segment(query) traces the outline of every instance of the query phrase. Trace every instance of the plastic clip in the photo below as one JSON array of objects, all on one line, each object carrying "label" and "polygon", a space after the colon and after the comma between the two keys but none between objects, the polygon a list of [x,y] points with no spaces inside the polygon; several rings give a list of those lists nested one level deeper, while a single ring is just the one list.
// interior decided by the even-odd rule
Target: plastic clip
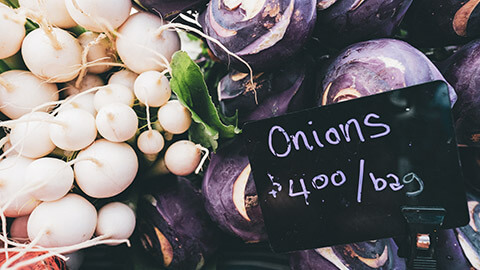
[{"label": "plastic clip", "polygon": [[401,257],[407,258],[407,268],[413,270],[437,270],[437,263],[435,251],[437,240],[437,231],[442,225],[447,211],[443,208],[437,207],[408,207],[402,207],[402,213],[406,220],[407,221],[409,234],[405,237],[395,239],[399,247],[398,255]]}]

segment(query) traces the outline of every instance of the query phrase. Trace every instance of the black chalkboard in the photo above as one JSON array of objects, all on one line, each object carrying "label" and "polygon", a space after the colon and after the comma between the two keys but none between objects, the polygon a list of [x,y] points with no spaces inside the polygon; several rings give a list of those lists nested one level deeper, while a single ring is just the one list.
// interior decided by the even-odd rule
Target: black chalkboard
[{"label": "black chalkboard", "polygon": [[447,86],[442,81],[424,84],[307,110],[282,116],[249,123],[244,126],[244,137],[246,141],[253,174],[271,246],[277,252],[314,248],[403,235],[407,234],[407,224],[400,208],[407,206],[442,207],[447,210],[442,228],[451,228],[466,225],[469,219],[465,193],[450,109],[450,103]]}]

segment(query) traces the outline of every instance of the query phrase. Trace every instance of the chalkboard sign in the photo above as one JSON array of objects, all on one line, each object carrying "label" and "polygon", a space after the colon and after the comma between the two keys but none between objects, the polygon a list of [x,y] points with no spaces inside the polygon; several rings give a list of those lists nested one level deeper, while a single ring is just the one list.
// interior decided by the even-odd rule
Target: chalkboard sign
[{"label": "chalkboard sign", "polygon": [[407,234],[407,223],[401,211],[401,207],[416,206],[445,208],[446,214],[442,228],[451,228],[466,225],[469,219],[465,193],[450,109],[450,103],[447,86],[442,82],[433,82],[307,110],[282,116],[249,123],[243,127],[254,179],[271,246],[277,252],[314,248],[398,236]]}]

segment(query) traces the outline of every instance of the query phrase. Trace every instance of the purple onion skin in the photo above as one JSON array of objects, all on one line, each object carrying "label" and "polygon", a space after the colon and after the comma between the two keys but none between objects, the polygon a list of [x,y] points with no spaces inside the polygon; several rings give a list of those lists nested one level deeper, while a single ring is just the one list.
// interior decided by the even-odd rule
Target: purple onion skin
[{"label": "purple onion skin", "polygon": [[480,40],[476,40],[464,46],[453,55],[440,64],[440,68],[447,81],[454,87],[458,95],[458,99],[453,109],[456,133],[459,144],[468,145],[479,145],[480,137],[480,74],[479,70],[480,64]]},{"label": "purple onion skin", "polygon": [[319,38],[324,42],[332,46],[342,48],[350,44],[366,40],[393,36],[394,32],[398,27],[413,0],[343,0],[341,1],[336,1],[333,5],[326,9],[317,11],[317,22],[314,35]]},{"label": "purple onion skin", "polygon": [[[382,270],[402,270],[406,269],[405,260],[397,256],[397,247],[392,239],[380,239],[382,240],[371,241],[345,245],[341,245],[322,249],[326,253],[329,248],[329,258],[320,255],[319,251],[313,249],[291,253],[290,260],[290,266],[292,270],[336,270],[340,269],[367,270],[377,269]],[[341,264],[343,268],[338,267]]]},{"label": "purple onion skin", "polygon": [[[137,211],[137,228],[140,239],[144,248],[157,262],[163,265],[168,269],[195,269],[215,253],[219,245],[220,232],[217,227],[210,219],[204,207],[203,199],[199,191],[194,187],[190,181],[181,177],[167,176],[160,180],[162,183],[152,188],[147,195],[140,200]],[[169,264],[164,258],[167,254],[163,252],[158,233],[159,231],[168,241],[171,246],[173,253],[173,258]]]},{"label": "purple onion skin", "polygon": [[[199,20],[205,33],[221,42],[227,49],[241,57],[253,68],[254,72],[258,72],[276,68],[281,63],[286,63],[296,55],[310,37],[315,24],[316,14],[316,0],[265,0],[263,7],[249,16],[242,5],[236,7],[225,5],[226,0],[211,0],[209,5]],[[229,55],[212,41],[207,42],[214,55],[224,63],[242,71],[248,70],[245,65]],[[251,2],[256,0],[245,0],[241,2]],[[269,38],[270,42],[263,42]]]},{"label": "purple onion skin", "polygon": [[464,254],[455,234],[455,230],[452,229],[448,230],[438,230],[438,241],[436,251],[437,262],[438,270],[468,269],[471,269],[471,266]]},{"label": "purple onion skin", "polygon": [[164,19],[169,20],[173,18],[182,12],[186,11],[186,10],[199,8],[202,9],[208,2],[208,0],[134,0],[135,3],[139,5],[156,14]]},{"label": "purple onion skin", "polygon": [[468,205],[470,214],[470,222],[468,225],[456,229],[458,242],[459,242],[464,255],[476,270],[480,268],[480,234],[479,230],[480,226],[480,196],[472,194],[467,194]]},{"label": "purple onion skin", "polygon": [[405,21],[410,39],[414,45],[425,47],[438,47],[442,46],[466,43],[473,38],[480,36],[480,6],[477,0],[424,0],[420,1],[414,1],[406,16]]},{"label": "purple onion skin", "polygon": [[220,80],[217,89],[219,96],[219,101],[222,112],[228,116],[233,116],[238,110],[239,123],[242,124],[248,121],[260,120],[277,116],[290,112],[308,108],[315,106],[314,76],[312,67],[304,61],[294,61],[293,64],[279,67],[276,71],[261,73],[254,77],[254,82],[253,87],[247,74],[232,71]]},{"label": "purple onion skin", "polygon": [[317,0],[317,10],[324,10],[328,8],[336,2],[338,1],[336,0]]},{"label": "purple onion skin", "polygon": [[[243,198],[245,199],[244,203],[245,211],[243,215],[235,204],[233,198],[234,188],[234,184],[245,169],[246,173],[250,167],[247,153],[242,141],[237,140],[226,147],[221,149],[212,155],[208,168],[205,173],[202,185],[202,191],[205,198],[207,211],[215,222],[225,231],[243,240],[250,243],[263,241],[267,239],[264,223],[252,174],[248,173],[248,179],[245,188],[235,189],[237,191],[244,192]],[[246,212],[248,219],[244,216]]]},{"label": "purple onion skin", "polygon": [[[422,53],[407,43],[399,40],[391,39],[377,39],[354,44],[348,47],[339,54],[328,67],[323,79],[321,93],[318,105],[323,105],[335,103],[344,100],[370,95],[432,81],[437,80],[445,81],[444,77],[430,60]],[[455,90],[449,85],[450,99],[454,105],[456,98]]]}]

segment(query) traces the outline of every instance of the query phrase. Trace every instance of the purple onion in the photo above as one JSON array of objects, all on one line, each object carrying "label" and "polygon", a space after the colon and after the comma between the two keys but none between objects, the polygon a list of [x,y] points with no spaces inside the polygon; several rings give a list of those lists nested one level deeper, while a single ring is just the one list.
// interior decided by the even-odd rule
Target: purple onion
[{"label": "purple onion", "polygon": [[477,69],[480,65],[480,40],[476,40],[464,46],[453,55],[440,64],[442,72],[446,79],[455,89],[459,98],[453,109],[457,139],[460,145],[480,145],[480,74]]},{"label": "purple onion", "polygon": [[212,155],[208,168],[204,175],[202,191],[206,202],[206,208],[212,219],[225,231],[240,238],[246,242],[259,242],[267,239],[262,213],[258,201],[258,197],[251,172],[250,166],[245,147],[241,141],[237,140],[231,144]]},{"label": "purple onion", "polygon": [[467,42],[473,38],[480,36],[480,2],[476,0],[423,0],[421,1],[414,1],[405,19],[406,24],[410,40],[419,46],[436,47],[463,43]]},{"label": "purple onion", "polygon": [[209,257],[215,253],[219,244],[219,230],[211,220],[205,210],[201,194],[187,179],[170,175],[158,180],[160,184],[150,189],[149,194],[144,196],[139,202],[137,212],[138,234],[145,250],[154,257],[157,262],[169,269],[199,269]]},{"label": "purple onion", "polygon": [[249,74],[232,71],[220,80],[217,88],[220,106],[223,113],[228,116],[232,116],[238,111],[239,119],[239,123],[273,117],[314,106],[315,102],[314,83],[312,69],[303,61],[294,61],[293,64],[281,67],[272,72],[261,73],[254,77],[253,86],[248,75]]},{"label": "purple onion", "polygon": [[[372,39],[386,37],[391,37],[399,25],[413,0],[344,0],[337,1],[331,6],[324,10],[319,10],[317,14],[317,23],[314,35],[320,38],[324,42],[339,47],[343,47],[352,43]],[[319,5],[323,2],[324,5],[328,1],[320,1]]]},{"label": "purple onion", "polygon": [[315,249],[296,252],[291,253],[290,260],[290,265],[292,270],[334,270],[343,269],[366,270],[376,269],[387,270],[402,270],[406,269],[405,260],[400,258],[396,255],[397,251],[397,247],[392,239],[381,239],[383,240],[370,241],[345,245],[341,245],[325,248]]},{"label": "purple onion", "polygon": [[[357,43],[350,46],[344,50],[333,61],[327,69],[320,92],[322,93],[318,104],[323,105],[329,104],[357,97],[366,96],[400,88],[411,86],[436,80],[445,80],[442,75],[431,61],[421,52],[405,42],[393,39],[378,39]],[[456,99],[456,95],[454,90],[449,84],[450,99],[453,105]]]},{"label": "purple onion", "polygon": [[[205,33],[221,42],[227,49],[241,57],[249,63],[256,72],[276,67],[280,63],[288,62],[302,47],[311,35],[316,20],[316,0],[211,0],[208,7],[202,14],[200,22]],[[215,55],[225,64],[232,64],[237,70],[246,70],[246,66],[228,54],[212,42],[208,40],[208,45]]]}]

